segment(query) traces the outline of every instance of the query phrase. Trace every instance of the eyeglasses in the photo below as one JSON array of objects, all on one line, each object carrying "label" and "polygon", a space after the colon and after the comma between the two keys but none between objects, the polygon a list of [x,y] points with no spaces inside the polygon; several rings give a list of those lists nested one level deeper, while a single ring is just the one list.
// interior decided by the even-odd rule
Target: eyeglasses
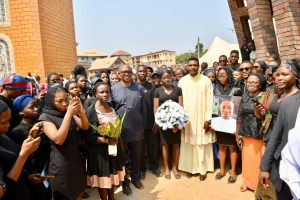
[{"label": "eyeglasses", "polygon": [[119,71],[119,73],[124,74],[132,74],[132,71]]},{"label": "eyeglasses", "polygon": [[227,62],[227,60],[219,60],[219,62]]},{"label": "eyeglasses", "polygon": [[261,83],[259,82],[249,82],[248,80],[247,84],[250,85],[257,85]]},{"label": "eyeglasses", "polygon": [[258,69],[259,67],[260,66],[253,65],[254,70],[255,69]]},{"label": "eyeglasses", "polygon": [[247,67],[243,68],[239,68],[240,73],[241,72],[246,71],[246,72],[250,70],[250,67]]}]

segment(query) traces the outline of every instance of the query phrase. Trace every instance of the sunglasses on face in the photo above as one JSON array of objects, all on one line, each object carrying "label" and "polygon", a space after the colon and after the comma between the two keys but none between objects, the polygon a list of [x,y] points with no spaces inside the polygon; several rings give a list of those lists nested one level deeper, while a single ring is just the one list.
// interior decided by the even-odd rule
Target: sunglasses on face
[{"label": "sunglasses on face", "polygon": [[260,66],[255,66],[253,65],[254,70],[255,69],[258,69],[259,67]]},{"label": "sunglasses on face", "polygon": [[244,68],[240,68],[239,71],[241,72],[246,71],[246,72],[250,70],[250,67],[246,67]]}]

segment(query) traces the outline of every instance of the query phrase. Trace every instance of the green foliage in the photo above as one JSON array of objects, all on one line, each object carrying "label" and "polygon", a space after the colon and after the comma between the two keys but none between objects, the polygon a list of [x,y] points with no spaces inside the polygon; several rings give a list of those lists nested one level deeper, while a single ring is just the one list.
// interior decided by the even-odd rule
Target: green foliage
[{"label": "green foliage", "polygon": [[100,134],[103,135],[107,136],[111,138],[115,138],[118,139],[120,137],[123,124],[126,113],[126,111],[122,117],[123,118],[117,117],[115,124],[110,122],[109,123],[105,125],[101,125],[100,128],[100,129],[96,126],[92,124],[90,124],[91,128],[93,129]]},{"label": "green foliage", "polygon": [[186,64],[187,60],[191,57],[198,57],[198,45],[199,45],[199,58],[200,58],[206,53],[208,49],[204,50],[204,46],[203,44],[199,42],[199,44],[197,41],[196,47],[195,45],[195,50],[194,52],[179,54],[181,55],[176,56],[176,64]]}]

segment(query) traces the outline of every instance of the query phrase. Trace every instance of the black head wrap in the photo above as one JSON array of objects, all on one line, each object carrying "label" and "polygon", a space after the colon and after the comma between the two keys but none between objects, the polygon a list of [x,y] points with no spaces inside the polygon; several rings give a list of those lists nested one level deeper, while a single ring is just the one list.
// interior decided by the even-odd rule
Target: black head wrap
[{"label": "black head wrap", "polygon": [[213,73],[216,75],[216,74],[213,68],[209,68],[203,71],[203,75],[207,76],[208,74],[212,72]]},{"label": "black head wrap", "polygon": [[217,79],[215,88],[218,89],[222,95],[229,95],[229,94],[234,86],[235,81],[234,80],[233,73],[231,69],[232,68],[226,67],[222,67],[218,69],[218,73],[221,70],[225,70],[226,74],[227,74],[228,82],[228,86],[229,87],[225,88],[224,87],[218,79]]},{"label": "black head wrap", "polygon": [[255,76],[259,79],[261,87],[260,89],[261,91],[265,91],[266,90],[267,82],[266,78],[265,77],[262,73],[252,73],[251,76]]},{"label": "black head wrap", "polygon": [[296,78],[299,79],[299,66],[296,66],[298,65],[292,62],[287,62],[281,65],[280,66],[280,67],[284,67],[291,71]]},{"label": "black head wrap", "polygon": [[9,107],[4,101],[0,99],[0,114],[1,114],[8,110],[9,108]]},{"label": "black head wrap", "polygon": [[61,91],[66,92],[66,90],[60,85],[53,85],[53,86],[49,88],[47,93],[45,97],[45,105],[43,111],[43,113],[45,113],[58,117],[63,118],[65,114],[65,112],[61,112],[56,109],[54,102],[55,96],[57,92]]}]

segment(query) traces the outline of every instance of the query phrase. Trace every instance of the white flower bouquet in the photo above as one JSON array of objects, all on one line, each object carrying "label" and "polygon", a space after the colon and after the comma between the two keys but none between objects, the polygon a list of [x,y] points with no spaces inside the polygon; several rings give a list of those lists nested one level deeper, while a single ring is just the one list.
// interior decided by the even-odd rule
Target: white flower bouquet
[{"label": "white flower bouquet", "polygon": [[155,120],[156,124],[164,130],[171,129],[173,129],[173,132],[176,133],[178,129],[181,129],[185,127],[188,120],[188,116],[182,106],[181,106],[177,103],[171,100],[168,100],[165,102],[160,106],[159,106],[157,111],[155,114]]}]

